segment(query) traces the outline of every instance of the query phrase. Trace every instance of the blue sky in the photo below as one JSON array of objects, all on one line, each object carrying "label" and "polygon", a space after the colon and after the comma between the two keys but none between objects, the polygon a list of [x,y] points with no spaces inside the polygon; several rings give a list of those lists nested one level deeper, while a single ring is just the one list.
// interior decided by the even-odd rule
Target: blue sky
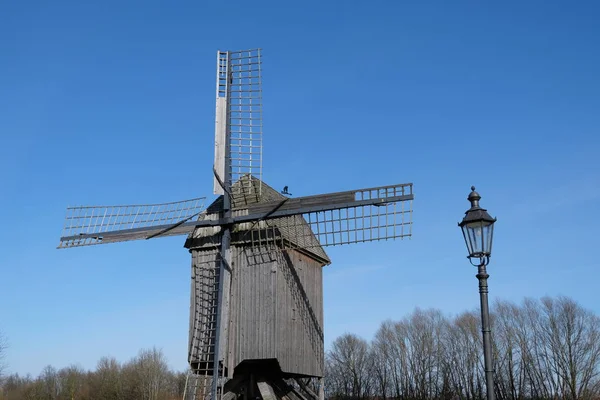
[{"label": "blue sky", "polygon": [[66,205],[159,202],[206,196],[212,199],[215,51],[263,47],[264,111],[264,180],[277,189],[287,184],[295,196],[414,181],[414,227],[412,240],[355,245],[328,249],[333,264],[324,270],[326,344],[347,331],[370,338],[384,318],[399,319],[417,307],[436,307],[451,315],[478,306],[476,270],[467,263],[462,235],[456,225],[468,207],[469,186],[476,185],[490,213],[498,217],[493,259],[489,268],[491,297],[520,301],[524,296],[567,295],[599,314],[597,213],[600,209],[600,94],[599,10],[597,2],[526,1],[490,2],[357,1],[337,2],[54,1],[21,1],[0,5],[0,210],[3,226],[0,232],[0,328],[11,343],[6,359],[11,372],[38,374],[47,363],[59,367],[75,363],[91,369],[102,355],[111,355],[124,362],[144,347],[161,346],[174,369],[185,369],[189,302],[189,256],[180,237],[56,251]]}]

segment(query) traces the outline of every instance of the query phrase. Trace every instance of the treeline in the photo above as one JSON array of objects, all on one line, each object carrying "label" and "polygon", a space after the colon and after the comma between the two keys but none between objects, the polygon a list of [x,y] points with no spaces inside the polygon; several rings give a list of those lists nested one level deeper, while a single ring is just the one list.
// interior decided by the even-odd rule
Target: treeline
[{"label": "treeline", "polygon": [[[338,399],[401,399],[405,400],[446,399],[486,399],[480,316],[479,311],[465,312],[450,319],[437,310],[417,310],[400,321],[384,321],[370,343],[354,334],[346,334],[336,339],[326,357],[326,369],[325,388],[327,397]],[[575,400],[600,399],[600,318],[567,297],[527,299],[519,305],[504,301],[496,302],[492,310],[492,332],[494,344],[495,393],[498,400],[511,399],[570,399]]]},{"label": "treeline", "polygon": [[[336,339],[326,355],[325,394],[330,399],[373,400],[486,399],[479,311],[465,312],[450,319],[439,310],[417,310],[401,320],[383,322],[371,342],[350,333]],[[503,301],[495,303],[492,309],[492,331],[494,343],[495,391],[498,400],[545,400],[568,399],[577,400],[600,399],[600,318],[567,297],[527,299],[519,305]],[[81,367],[71,366],[58,370],[51,366],[46,367],[38,377],[9,375],[0,380],[0,400],[160,400],[183,399],[187,372],[171,372],[163,353],[155,348],[142,351],[130,361],[122,364],[113,358],[102,358],[94,371],[85,371]]]},{"label": "treeline", "polygon": [[104,357],[98,363],[95,371],[86,371],[77,366],[71,366],[58,370],[51,366],[46,366],[36,379],[29,376],[22,377],[17,374],[10,375],[4,378],[0,390],[0,400],[131,400],[135,399],[146,400],[179,400],[183,399],[186,377],[186,373],[169,371],[166,359],[161,351],[154,348],[140,351],[138,355],[128,362],[121,364],[114,358]]}]

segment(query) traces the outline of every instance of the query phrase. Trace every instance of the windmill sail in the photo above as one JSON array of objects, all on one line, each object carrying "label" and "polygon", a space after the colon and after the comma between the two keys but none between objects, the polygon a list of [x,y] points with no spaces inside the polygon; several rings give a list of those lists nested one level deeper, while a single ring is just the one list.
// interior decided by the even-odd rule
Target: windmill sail
[{"label": "windmill sail", "polygon": [[[400,184],[295,198],[286,198],[264,183],[259,183],[257,179],[247,176],[231,187],[235,194],[237,185],[263,187],[262,196],[233,195],[236,205],[233,209],[232,217],[235,222],[232,233],[232,243],[240,245],[247,244],[256,247],[277,244],[281,247],[290,247],[302,249],[317,249],[323,246],[331,246],[362,242],[396,239],[400,239],[412,236],[412,203],[413,197],[412,184]],[[197,240],[211,242],[220,231],[220,227],[210,221],[218,219],[218,211],[222,206],[222,197],[207,208],[203,221],[190,222],[198,227],[207,226],[196,232]]]},{"label": "windmill sail", "polygon": [[[280,245],[308,249],[317,247],[402,238],[412,236],[412,184],[400,184],[295,198],[287,198],[254,177],[245,176],[231,187],[232,197],[233,243],[252,243],[256,246],[277,241]],[[203,228],[203,236],[208,238],[221,232],[220,212],[222,208],[222,196],[204,210],[204,197],[171,203],[140,205],[77,207],[69,207],[60,241],[59,248],[75,247],[151,238],[158,236],[189,235],[196,227]],[[259,195],[260,187],[263,187],[263,194]]]},{"label": "windmill sail", "polygon": [[[262,176],[262,89],[261,66],[261,52],[259,48],[253,50],[218,52],[217,59],[217,80],[215,132],[214,194],[224,194],[224,186],[231,185],[245,175],[249,174],[261,180]],[[237,185],[239,191],[250,191],[256,189],[251,186],[243,186]]]},{"label": "windmill sail", "polygon": [[412,186],[399,185],[347,192],[343,194],[354,197],[348,202],[334,204],[330,198],[327,207],[313,206],[315,210],[297,215],[265,220],[255,226],[235,239],[250,242],[252,246],[259,247],[270,242],[279,243],[280,247],[289,247],[303,249],[311,249],[323,246],[332,246],[356,243],[405,238],[412,236]]},{"label": "windmill sail", "polygon": [[182,221],[186,221],[199,215],[204,208],[204,198],[196,198],[182,201],[156,204],[125,205],[109,206],[89,206],[67,207],[65,222],[58,248],[67,248],[125,241],[148,238],[153,235],[160,234],[166,236],[185,234],[189,233],[189,227],[181,226]]},{"label": "windmill sail", "polygon": [[227,106],[229,78],[228,52],[223,52],[219,51],[217,54],[217,76],[215,126],[214,172],[214,194],[224,195],[224,184],[226,180],[226,165],[225,165],[227,146],[227,139],[226,135],[227,129]]}]

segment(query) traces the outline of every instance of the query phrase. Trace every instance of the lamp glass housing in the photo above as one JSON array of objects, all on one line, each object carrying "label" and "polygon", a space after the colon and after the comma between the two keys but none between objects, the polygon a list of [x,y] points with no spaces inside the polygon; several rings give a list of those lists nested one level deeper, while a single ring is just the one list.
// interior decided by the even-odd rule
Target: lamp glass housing
[{"label": "lamp glass housing", "polygon": [[491,256],[493,237],[494,220],[486,219],[480,219],[478,220],[474,220],[462,223],[461,227],[469,255],[469,258],[482,258]]}]

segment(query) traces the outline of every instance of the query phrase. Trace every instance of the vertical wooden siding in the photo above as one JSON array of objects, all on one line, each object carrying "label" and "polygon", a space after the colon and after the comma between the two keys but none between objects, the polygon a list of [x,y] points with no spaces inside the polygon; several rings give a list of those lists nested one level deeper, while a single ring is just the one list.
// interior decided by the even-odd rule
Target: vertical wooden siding
[{"label": "vertical wooden siding", "polygon": [[[294,250],[283,251],[277,248],[268,250],[241,246],[233,248],[229,319],[229,337],[225,362],[231,376],[235,367],[244,360],[277,359],[284,373],[314,376],[323,376],[323,324],[322,263]],[[198,268],[214,268],[217,257],[214,250],[198,249],[192,251],[196,279],[192,281],[192,304],[190,319],[190,351],[192,351],[192,337],[199,336],[207,321],[200,321],[199,308],[207,306],[208,302],[198,303],[202,297]]]},{"label": "vertical wooden siding", "polygon": [[323,338],[322,265],[311,258],[292,250],[285,251],[245,248],[235,248],[235,259],[233,269],[231,295],[229,352],[230,356],[229,364],[230,368],[245,360],[266,359],[276,358],[285,373],[315,376],[321,376],[323,365]]}]

